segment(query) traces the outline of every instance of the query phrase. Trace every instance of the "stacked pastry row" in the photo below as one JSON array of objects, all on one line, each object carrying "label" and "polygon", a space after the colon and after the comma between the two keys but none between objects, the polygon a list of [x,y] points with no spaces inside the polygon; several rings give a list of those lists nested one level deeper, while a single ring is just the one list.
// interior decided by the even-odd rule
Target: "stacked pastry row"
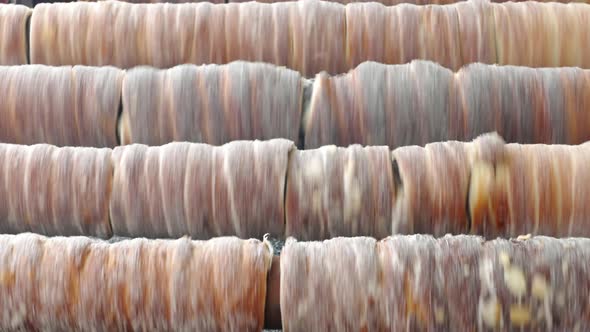
[{"label": "stacked pastry row", "polygon": [[165,70],[141,67],[125,71],[110,67],[57,67],[34,65],[0,67],[0,142],[19,144],[49,143],[58,146],[110,147],[134,143],[161,145],[175,141],[199,142],[218,145],[237,140],[285,138],[306,149],[328,145],[347,146],[352,144],[385,145],[391,148],[450,140],[468,141],[483,133],[497,131],[507,142],[577,144],[590,140],[590,71],[577,68],[534,68],[472,64],[455,73],[431,62],[414,61],[404,65],[389,65],[367,62],[345,75],[331,76],[320,74],[313,80],[306,80],[295,71],[263,63],[235,62],[224,65],[184,65]]},{"label": "stacked pastry row", "polygon": [[355,145],[344,148],[328,146],[312,150],[297,150],[292,142],[281,139],[266,141],[237,141],[218,147],[195,143],[172,143],[162,146],[131,145],[109,149],[0,144],[0,222],[0,233],[34,232],[49,235],[85,235],[106,238],[113,236],[175,238],[187,235],[199,239],[230,235],[261,238],[267,232],[281,237],[292,236],[305,240],[364,235],[380,238],[399,233],[407,234],[420,233],[439,235],[470,233],[491,237],[532,233],[554,236],[590,236],[590,210],[585,199],[590,196],[590,167],[590,144],[574,145],[531,145],[505,144],[498,135],[488,134],[468,143],[452,141],[396,148],[392,153],[387,147],[363,147]]},{"label": "stacked pastry row", "polygon": [[[289,67],[309,78],[322,71],[334,74],[345,72],[368,60],[391,64],[402,64],[415,59],[431,60],[454,70],[473,62],[508,64],[536,67],[567,66],[590,67],[590,32],[587,23],[590,19],[590,6],[583,4],[566,4],[529,2],[500,4],[478,1],[444,5],[417,6],[406,4],[388,7],[377,3],[357,3],[345,5],[311,0],[268,4],[255,2],[226,4],[197,3],[173,4],[134,4],[118,2],[42,4],[32,9],[7,5],[0,7],[0,24],[5,25],[0,40],[0,64],[6,65],[31,63],[53,65],[111,65],[122,68],[144,65],[166,68],[181,64],[226,63],[237,60],[258,61]],[[27,34],[27,21],[30,15],[30,30]]]},{"label": "stacked pastry row", "polygon": [[107,242],[88,238],[50,238],[27,233],[18,235],[0,235],[0,305],[0,326],[1,330],[54,331],[103,330],[140,330],[259,331],[264,327],[281,327],[270,323],[272,319],[281,322],[284,331],[386,331],[403,329],[409,331],[462,330],[587,330],[590,326],[588,297],[590,285],[587,263],[590,258],[590,240],[579,238],[560,239],[541,237],[489,241],[473,236],[446,236],[439,239],[422,235],[388,237],[380,241],[363,237],[334,239],[321,242],[299,242],[292,238],[288,239],[279,259],[274,257],[271,243],[226,237],[206,241],[133,239]]},{"label": "stacked pastry row", "polygon": [[[410,4],[421,5],[438,4],[442,5],[465,1],[466,0],[379,0],[375,2],[390,6],[407,3]],[[123,0],[124,2],[139,3],[157,3],[161,2],[170,3],[185,3],[200,2],[223,3],[235,3],[248,2],[251,0],[175,0],[171,1],[165,0]],[[364,0],[360,1],[352,0],[331,0],[329,1],[345,4],[363,2],[374,2],[372,1]],[[560,2],[564,3],[575,2],[581,2],[586,3],[589,2],[585,0],[581,1],[576,1],[564,0],[554,1],[542,0],[539,2]],[[257,2],[269,3],[289,1],[293,0],[262,0]],[[490,0],[493,2],[507,2],[507,0]],[[76,0],[79,1],[104,1],[102,0]],[[23,0],[17,0],[17,4],[20,1],[25,1]]]},{"label": "stacked pastry row", "polygon": [[476,236],[447,236],[437,239],[430,236],[415,235],[411,236],[395,236],[379,241],[369,238],[338,238],[320,242],[299,242],[289,239],[280,255],[280,306],[284,331],[515,331],[557,331],[588,330],[590,326],[588,297],[590,293],[590,276],[587,263],[590,258],[590,240],[585,238],[561,239],[538,237],[509,240],[499,239],[487,242]]}]

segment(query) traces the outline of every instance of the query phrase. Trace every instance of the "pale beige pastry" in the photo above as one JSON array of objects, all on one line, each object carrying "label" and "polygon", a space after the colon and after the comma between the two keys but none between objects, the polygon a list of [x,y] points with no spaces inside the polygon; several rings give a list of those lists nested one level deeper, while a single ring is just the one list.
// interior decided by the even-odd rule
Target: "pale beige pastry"
[{"label": "pale beige pastry", "polygon": [[293,151],[290,156],[286,192],[286,236],[293,236],[301,240],[318,240],[339,236],[370,236],[379,238],[391,235],[391,216],[395,193],[395,187],[389,149],[383,146],[364,147],[354,145],[347,148],[328,146],[313,150]]},{"label": "pale beige pastry", "polygon": [[288,238],[281,254],[280,269],[280,299],[283,331],[381,331],[386,329],[381,320],[386,318],[380,299],[384,296],[381,284],[387,275],[380,276],[379,260],[376,254],[376,240],[368,237],[358,237],[356,238],[335,238],[321,242],[298,242],[293,238]]}]

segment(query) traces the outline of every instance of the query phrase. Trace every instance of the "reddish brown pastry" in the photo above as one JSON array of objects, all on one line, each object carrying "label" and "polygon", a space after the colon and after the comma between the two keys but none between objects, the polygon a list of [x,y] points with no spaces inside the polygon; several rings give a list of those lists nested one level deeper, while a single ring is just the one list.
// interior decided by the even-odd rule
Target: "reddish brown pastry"
[{"label": "reddish brown pastry", "polygon": [[26,6],[7,4],[0,4],[0,65],[22,65],[28,63],[27,47],[27,22],[32,14],[32,10]]},{"label": "reddish brown pastry", "polygon": [[392,221],[392,234],[400,233],[407,234],[417,233],[422,234],[432,234],[439,236],[449,233],[460,234],[467,232],[470,228],[470,216],[466,206],[466,201],[469,194],[471,173],[475,163],[483,163],[491,164],[501,157],[504,142],[499,136],[491,134],[480,137],[472,143],[465,143],[453,141],[427,144],[424,148],[416,146],[401,147],[393,151],[393,160],[394,166],[401,183],[396,186],[397,189]]},{"label": "reddish brown pastry", "polygon": [[347,68],[353,68],[364,61],[370,60],[388,64],[403,64],[416,59],[430,60],[439,63],[445,67],[457,70],[462,66],[459,38],[458,14],[455,6],[438,6],[434,5],[420,6],[405,4],[388,7],[373,3],[347,4],[346,12],[347,44],[346,49],[349,60]]},{"label": "reddish brown pastry", "polygon": [[305,77],[312,77],[316,74],[325,71],[330,74],[344,73],[349,68],[346,64],[345,58],[346,40],[346,14],[345,7],[339,4],[323,1],[310,1],[299,1],[284,3],[289,8],[290,36],[290,56],[289,67],[300,72]]},{"label": "reddish brown pastry", "polygon": [[484,242],[482,238],[473,236],[446,236],[436,240],[430,235],[392,236],[378,242],[369,238],[340,238],[319,242],[299,242],[289,238],[281,254],[281,310],[284,331],[395,330],[401,328],[410,331],[466,331],[485,330],[508,331],[519,329],[526,331],[588,329],[590,325],[588,297],[590,280],[586,272],[587,262],[590,257],[590,240],[580,238],[560,239],[540,237]]},{"label": "reddish brown pastry", "polygon": [[[296,3],[288,3],[266,4],[281,1],[265,0],[263,1],[249,1],[241,3],[232,3],[242,1],[228,1],[231,3],[224,6],[224,23],[223,27],[224,35],[218,37],[226,40],[221,40],[219,46],[225,57],[223,63],[240,60],[261,62],[293,68],[292,27],[293,25],[288,23],[292,12],[296,8]],[[321,30],[318,34],[329,33]],[[301,22],[293,22],[293,24],[301,24]],[[314,72],[308,76],[313,76]]]},{"label": "reddish brown pastry", "polygon": [[[466,0],[380,0],[376,2],[389,6],[391,6],[406,3],[421,5],[437,4],[441,5],[445,4],[462,3],[470,3]],[[224,3],[217,0],[172,0],[171,3],[197,2],[201,2]],[[124,0],[125,2],[138,3],[156,3],[163,2],[160,0]],[[360,2],[370,2],[372,1],[366,0],[357,1],[349,0],[334,0],[333,2],[345,4]],[[285,2],[290,0],[264,0],[256,2],[268,3]],[[249,2],[249,0],[229,0],[229,3],[244,3]],[[568,3],[571,1],[569,0],[559,0],[554,2]],[[491,2],[508,2],[505,0],[494,0]],[[107,1],[105,0],[78,0],[81,1]],[[578,2],[587,3],[587,1],[576,1]],[[542,2],[550,2],[547,0],[543,0]],[[20,1],[25,1],[23,0],[17,0],[17,4]],[[298,0],[302,2],[307,0]],[[524,0],[517,0],[522,1]]]},{"label": "reddish brown pastry", "polygon": [[[541,71],[526,67],[504,66],[492,66],[480,64],[472,64],[461,69],[456,75],[456,84],[457,98],[463,119],[463,125],[464,139],[470,140],[485,132],[496,131],[508,142],[533,143],[564,142],[565,137],[556,133],[561,130],[564,124],[564,114],[561,104],[555,112],[555,117],[552,122],[546,101],[551,90],[545,90]],[[564,67],[552,71],[566,71]],[[557,86],[559,82],[547,81]]]},{"label": "reddish brown pastry", "polygon": [[276,138],[286,138],[298,142],[302,105],[303,81],[297,72],[261,63],[234,62],[227,65],[210,65],[202,66],[184,65],[165,70],[142,67],[133,69],[127,72],[123,89],[123,111],[119,127],[119,134],[122,144],[141,143],[151,145],[160,145],[175,141],[203,142],[215,145],[219,145],[235,140],[266,140]]},{"label": "reddish brown pastry", "polygon": [[386,327],[380,322],[384,317],[381,302],[383,289],[381,287],[382,280],[379,276],[379,261],[375,251],[376,241],[371,238],[361,237],[357,238],[336,238],[320,242],[299,242],[289,237],[281,254],[280,288],[282,324],[283,331],[383,331]]},{"label": "reddish brown pastry", "polygon": [[590,49],[590,36],[584,23],[590,19],[590,7],[584,4],[539,3],[531,2],[514,3],[508,2],[501,4],[492,4],[494,11],[498,57],[497,62],[501,64],[506,64],[538,67],[576,66],[587,69],[590,65],[590,60],[586,55]]},{"label": "reddish brown pastry", "polygon": [[122,70],[117,69],[113,67],[96,67],[74,66],[72,70],[76,94],[75,115],[76,127],[78,130],[78,140],[67,145],[81,146],[112,147],[118,145],[117,130],[118,115],[121,102],[121,95],[123,79],[125,74]]},{"label": "reddish brown pastry", "polygon": [[111,67],[54,67],[38,65],[0,67],[0,76],[4,77],[0,83],[0,97],[4,102],[0,104],[0,142],[23,144],[47,143],[59,146],[77,146],[110,147],[117,145],[116,129],[123,74],[121,70]]},{"label": "reddish brown pastry", "polygon": [[341,56],[345,47],[345,6],[328,2],[312,1],[274,4],[249,3],[245,4],[224,4],[214,5],[210,3],[186,4],[132,4],[120,2],[77,3],[71,4],[44,4],[35,8],[31,23],[31,62],[52,65],[111,65],[123,68],[145,65],[163,68],[189,63],[197,64],[212,63],[222,64],[237,60],[245,60],[285,65],[309,77],[323,70],[336,74],[346,70],[344,57]]},{"label": "reddish brown pastry", "polygon": [[454,6],[458,16],[458,26],[460,57],[463,66],[472,63],[481,63],[492,64],[497,63],[496,36],[495,35],[496,28],[494,24],[494,11],[492,5],[486,1],[455,1],[457,2]]},{"label": "reddish brown pastry", "polygon": [[590,236],[588,229],[588,220],[590,216],[590,209],[583,199],[590,194],[584,181],[590,178],[590,173],[587,168],[590,157],[585,157],[590,149],[590,143],[577,146],[553,145],[526,145],[510,144],[505,146],[504,158],[490,164],[482,165],[473,170],[470,191],[470,212],[472,220],[472,233],[481,234],[487,237],[508,236],[528,233],[555,236]]},{"label": "reddish brown pastry", "polygon": [[546,111],[549,117],[548,120],[553,128],[553,133],[551,143],[580,144],[590,140],[590,133],[586,130],[588,124],[590,124],[590,116],[587,111],[587,106],[589,98],[588,92],[590,88],[590,71],[577,68],[545,68],[538,70],[543,82]]},{"label": "reddish brown pastry", "polygon": [[364,62],[346,75],[330,76],[324,73],[318,75],[314,81],[308,109],[304,112],[303,121],[306,148],[315,148],[326,145],[346,146],[352,144],[375,145],[386,145],[393,149],[401,146],[426,144],[432,142],[451,140],[469,141],[487,132],[497,131],[507,142],[530,143],[578,144],[590,140],[590,114],[586,111],[590,98],[590,71],[572,67],[554,68],[537,68],[472,64],[462,68],[454,75],[450,70],[427,61],[413,61],[404,65],[388,65],[371,62]]},{"label": "reddish brown pastry", "polygon": [[[207,2],[216,4],[219,3],[225,3],[224,1],[218,0],[173,0],[169,1],[157,0],[120,0],[120,1],[132,3],[190,3]],[[80,1],[109,1],[107,0],[77,0]]]},{"label": "reddish brown pastry", "polygon": [[286,236],[294,236],[302,240],[324,239],[339,236],[355,236],[364,235],[376,237],[384,237],[391,234],[391,214],[395,191],[390,154],[388,147],[363,147],[355,145],[346,148],[338,148],[334,146],[326,146],[315,150],[295,151],[291,153],[287,175],[286,204]]},{"label": "reddish brown pastry", "polygon": [[[206,51],[206,45],[210,40],[199,35],[209,36],[209,27],[213,32],[221,23],[213,13],[220,13],[221,7],[217,7],[210,3],[190,4],[135,4],[107,1],[94,3],[88,2],[44,4],[36,5],[31,21],[31,62],[52,65],[72,65],[79,64],[99,66],[112,65],[121,68],[129,68],[139,65],[149,65],[157,67],[171,67],[178,64],[212,62],[212,58],[202,56]],[[200,28],[209,22],[216,23],[210,25],[204,30]],[[198,41],[199,49],[195,49]]]},{"label": "reddish brown pastry", "polygon": [[[418,5],[437,4],[445,4],[452,3],[460,1],[466,1],[464,0],[380,0],[375,2],[385,5],[390,6],[401,4],[404,3],[409,3]],[[350,0],[334,0],[336,1],[329,1],[342,4],[350,4],[360,2],[374,2],[367,0],[356,1]],[[281,2],[285,2],[289,0],[263,0],[262,2],[268,3]],[[229,2],[236,2],[241,3],[248,2],[245,0],[229,0]],[[308,0],[297,0],[300,1],[310,1]]]},{"label": "reddish brown pastry", "polygon": [[454,77],[450,70],[426,61],[414,61],[405,65],[384,65],[372,62],[363,63],[346,75],[330,77],[324,74],[318,75],[314,83],[309,110],[304,116],[305,140],[305,147],[309,149],[331,144],[346,146],[351,144],[374,145],[386,145],[393,149],[400,146],[418,144],[423,145],[430,142],[447,140],[451,137],[459,136],[456,130],[457,117],[453,91]]},{"label": "reddish brown pastry", "polygon": [[[346,14],[346,46],[347,68],[354,68],[366,61],[384,62],[386,57],[385,38],[393,28],[390,24],[386,13],[390,10],[379,2],[363,2],[350,3],[345,6]],[[376,30],[375,27],[381,27]]]},{"label": "reddish brown pastry", "polygon": [[[263,0],[261,1],[257,1],[255,2],[268,3],[273,3],[290,1],[292,0]],[[248,0],[228,0],[227,3],[251,3],[254,1]]]},{"label": "reddish brown pastry", "polygon": [[366,3],[344,5],[336,3],[312,0],[275,3],[213,4],[209,3],[157,4],[133,4],[116,2],[47,4],[35,7],[31,20],[31,62],[52,65],[113,65],[123,69],[145,64],[166,69],[179,64],[226,63],[237,60],[264,62],[290,67],[308,78],[323,71],[333,74],[342,73],[368,60],[389,64],[403,64],[416,59],[431,60],[453,70],[472,62],[495,63],[539,67],[578,66],[582,68],[590,68],[590,61],[585,56],[590,40],[584,23],[590,20],[590,10],[583,4],[536,3],[532,2],[493,4],[482,2],[463,2],[447,5],[386,4]]},{"label": "reddish brown pastry", "polygon": [[4,95],[4,102],[0,104],[0,111],[4,120],[0,122],[0,142],[24,144],[46,143],[57,145],[74,145],[78,133],[75,124],[75,101],[73,76],[71,67],[51,67],[38,65],[26,66],[0,67],[0,75],[4,78],[0,84],[0,93]]},{"label": "reddish brown pastry", "polygon": [[43,144],[28,146],[0,144],[0,202],[0,233],[34,232],[47,235],[81,235],[108,238],[112,235],[108,212],[108,204],[111,193],[112,170],[110,149],[79,148],[68,147],[62,148]]},{"label": "reddish brown pastry", "polygon": [[536,69],[512,66],[490,66],[479,64],[472,64],[460,70],[456,76],[457,94],[464,119],[465,139],[470,139],[484,132],[497,130],[508,142],[529,143],[551,143],[580,144],[590,139],[590,133],[585,129],[590,122],[589,114],[585,110],[589,96],[587,92],[589,88],[588,71],[577,68],[548,68]]},{"label": "reddish brown pastry", "polygon": [[157,240],[135,239],[112,243],[80,237],[65,238],[61,237],[49,238],[34,234],[0,235],[0,305],[3,309],[0,319],[0,329],[5,330],[50,331],[119,331],[123,330],[162,331],[261,331],[263,326],[267,276],[272,258],[271,250],[262,242],[255,240],[240,240],[236,238],[219,238],[208,241],[191,241],[186,238],[175,240]]},{"label": "reddish brown pastry", "polygon": [[203,144],[173,143],[158,147],[148,147],[144,145],[132,145],[116,148],[113,153],[114,171],[113,193],[110,204],[110,213],[114,234],[121,236],[144,236],[149,238],[190,236],[194,238],[205,239],[216,236],[235,235],[244,238],[261,238],[265,233],[280,234],[284,233],[284,190],[289,152],[294,148],[292,142],[280,139],[267,141],[237,141],[218,147]]}]

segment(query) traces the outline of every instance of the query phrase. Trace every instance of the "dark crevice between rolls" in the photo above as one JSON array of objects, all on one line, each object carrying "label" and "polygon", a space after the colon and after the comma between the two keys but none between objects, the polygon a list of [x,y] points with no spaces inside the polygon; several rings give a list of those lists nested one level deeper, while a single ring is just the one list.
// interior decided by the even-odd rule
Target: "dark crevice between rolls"
[{"label": "dark crevice between rolls", "polygon": [[280,307],[280,256],[273,256],[271,267],[267,275],[267,279],[264,315],[264,329],[282,329],[282,317]]},{"label": "dark crevice between rolls", "polygon": [[399,166],[396,160],[394,159],[393,159],[391,165],[392,163],[392,169],[393,179],[396,192],[398,188],[403,189],[403,183],[401,177],[400,171],[399,170]]},{"label": "dark crevice between rolls", "polygon": [[30,37],[30,28],[32,16],[32,12],[31,14],[27,16],[26,23],[25,22],[26,27],[25,32],[25,42],[26,54],[26,58],[27,64],[31,64],[30,43],[31,38]]},{"label": "dark crevice between rolls", "polygon": [[394,195],[393,199],[391,203],[391,207],[392,213],[389,232],[390,234],[395,235],[394,233],[393,224],[396,218],[395,213],[396,209],[398,208],[398,204],[401,204],[400,199],[402,199],[402,193],[404,189],[404,185],[402,179],[397,160],[393,156],[391,162],[393,182],[394,190],[393,188]]},{"label": "dark crevice between rolls", "polygon": [[283,234],[273,234],[280,238],[270,240],[273,247],[274,256],[275,255],[279,256],[285,243],[286,230],[287,224],[287,196],[288,184],[289,166],[291,162],[292,157],[296,150],[295,147],[288,152],[288,156],[287,165],[284,178],[283,197]]},{"label": "dark crevice between rolls", "polygon": [[112,155],[113,151],[111,151],[111,157],[109,158],[111,165],[111,177],[109,190],[108,195],[108,204],[107,209],[108,223],[110,234],[109,243],[119,242],[120,241],[125,239],[118,236],[115,233],[112,220],[111,209],[111,202],[113,195],[113,184],[114,186],[116,168],[115,163],[113,160]]},{"label": "dark crevice between rolls", "polygon": [[472,173],[470,170],[468,178],[467,192],[465,200],[465,208],[467,220],[467,228],[465,233],[467,234],[471,233],[472,227],[472,218],[470,208],[470,197],[472,178]]},{"label": "dark crevice between rolls", "polygon": [[119,102],[117,114],[116,124],[115,128],[116,140],[117,145],[121,146],[121,140],[120,125],[123,111],[123,107],[122,94],[119,98]]},{"label": "dark crevice between rolls", "polygon": [[303,85],[303,89],[301,107],[300,121],[298,141],[297,146],[298,149],[305,149],[305,139],[307,119],[309,112],[311,101],[312,94],[313,90],[314,80],[312,79],[310,80],[304,80]]}]

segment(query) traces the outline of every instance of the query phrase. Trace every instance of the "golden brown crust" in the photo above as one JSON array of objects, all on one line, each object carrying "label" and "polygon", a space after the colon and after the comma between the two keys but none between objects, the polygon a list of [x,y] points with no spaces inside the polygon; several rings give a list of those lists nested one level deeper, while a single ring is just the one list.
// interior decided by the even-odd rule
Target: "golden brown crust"
[{"label": "golden brown crust", "polygon": [[32,234],[23,234],[15,236],[0,235],[0,289],[3,295],[0,300],[3,311],[0,315],[1,330],[54,331],[156,330],[161,331],[260,331],[263,325],[266,290],[266,279],[272,256],[265,244],[256,240],[240,240],[236,238],[218,238],[208,241],[191,241],[185,238],[171,241],[138,239],[109,243],[80,237],[66,238],[47,238]]},{"label": "golden brown crust", "polygon": [[0,65],[23,65],[28,63],[27,46],[27,22],[33,11],[28,7],[17,5],[0,4]]},{"label": "golden brown crust", "polygon": [[165,70],[142,67],[133,69],[127,72],[123,89],[123,111],[119,134],[123,144],[139,143],[151,145],[160,145],[176,141],[201,142],[215,145],[219,145],[235,140],[266,140],[276,138],[285,138],[296,142],[298,140],[303,88],[303,81],[297,72],[272,65],[239,61],[224,65],[208,65],[202,66],[184,65]]},{"label": "golden brown crust", "polygon": [[59,148],[48,145],[25,146],[6,144],[0,144],[0,184],[0,198],[4,203],[0,208],[0,230],[4,233],[36,232],[47,235],[82,235],[106,238],[112,236],[108,213],[108,207],[111,190],[112,167],[110,159],[111,151],[107,149],[79,148]]},{"label": "golden brown crust", "polygon": [[235,235],[244,238],[261,238],[265,233],[280,234],[284,233],[284,189],[289,151],[294,148],[292,142],[278,139],[269,141],[237,141],[218,147],[202,144],[172,143],[159,147],[148,147],[144,145],[132,145],[116,148],[113,153],[113,161],[115,169],[110,212],[114,234],[122,236],[175,237],[186,235],[201,239],[210,238],[214,236]]},{"label": "golden brown crust", "polygon": [[325,239],[337,236],[363,236],[384,237],[391,234],[391,214],[395,191],[389,149],[385,147],[363,147],[356,145],[343,148],[328,146],[315,150],[293,151],[289,160],[289,169],[287,173],[286,208],[286,236],[293,236],[303,240]]}]

